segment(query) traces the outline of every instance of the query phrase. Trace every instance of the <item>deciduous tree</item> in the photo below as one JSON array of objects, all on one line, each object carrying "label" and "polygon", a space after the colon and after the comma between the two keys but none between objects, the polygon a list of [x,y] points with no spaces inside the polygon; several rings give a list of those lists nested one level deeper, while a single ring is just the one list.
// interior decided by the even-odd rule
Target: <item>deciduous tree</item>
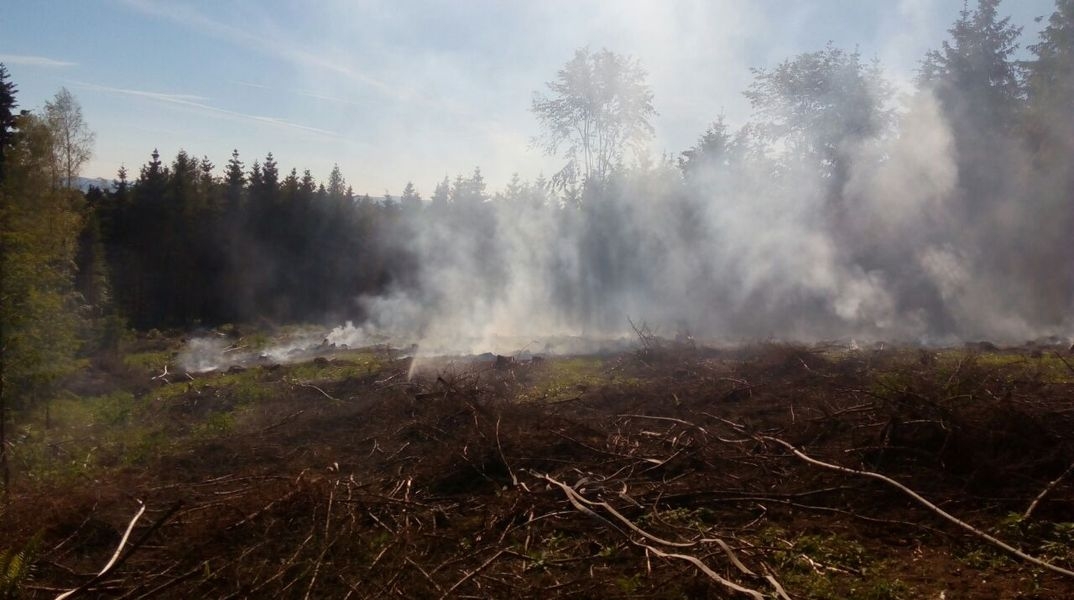
[{"label": "deciduous tree", "polygon": [[559,184],[566,184],[580,175],[584,181],[604,181],[620,161],[626,148],[639,148],[652,137],[654,131],[650,121],[656,114],[653,104],[653,93],[646,80],[647,74],[636,59],[603,49],[595,53],[582,47],[557,74],[556,79],[547,83],[548,95],[535,93],[531,107],[544,131],[536,142],[550,154],[564,154],[570,161],[555,179]]},{"label": "deciduous tree", "polygon": [[66,88],[62,88],[52,100],[45,104],[45,120],[53,136],[54,176],[58,185],[68,188],[73,188],[82,167],[92,155],[95,134],[89,129],[83,118],[81,106],[72,94]]}]

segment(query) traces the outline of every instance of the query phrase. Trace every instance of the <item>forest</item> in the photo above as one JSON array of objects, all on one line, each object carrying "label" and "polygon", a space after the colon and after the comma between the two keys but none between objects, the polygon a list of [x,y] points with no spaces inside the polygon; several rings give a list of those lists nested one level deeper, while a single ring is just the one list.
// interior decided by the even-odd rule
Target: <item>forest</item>
[{"label": "forest", "polygon": [[[15,562],[81,528],[39,530],[27,521],[32,501],[83,484],[69,472],[77,450],[101,454],[96,467],[132,477],[129,460],[154,473],[187,460],[165,438],[234,458],[242,451],[221,440],[238,431],[296,474],[304,464],[264,435],[271,430],[298,446],[309,440],[318,461],[353,443],[393,444],[390,464],[412,443],[430,458],[461,446],[464,465],[435,463],[391,480],[386,464],[351,461],[384,476],[368,489],[345,487],[368,512],[314,552],[303,543],[272,580],[243,558],[292,552],[210,539],[204,559],[147,549],[140,571],[112,587],[153,595],[155,587],[195,581],[209,596],[289,594],[286,579],[351,595],[354,583],[317,574],[325,557],[337,557],[339,572],[377,582],[358,597],[401,595],[400,574],[408,571],[418,598],[487,585],[479,594],[532,596],[560,584],[564,596],[655,594],[671,580],[637,581],[625,565],[672,559],[693,575],[673,592],[693,596],[916,598],[906,575],[852,590],[872,548],[849,545],[791,551],[782,547],[801,515],[749,534],[735,549],[754,563],[710,574],[665,541],[728,516],[697,502],[702,486],[726,489],[779,470],[789,482],[779,503],[804,503],[820,484],[774,459],[772,450],[869,446],[861,468],[900,474],[964,510],[981,508],[958,494],[968,488],[1000,515],[1053,480],[1049,525],[1021,521],[1004,529],[1046,558],[1049,573],[1011,574],[1009,594],[1028,576],[1047,591],[1017,597],[1063,597],[1074,557],[1047,544],[1069,544],[1062,477],[1074,440],[1068,426],[1074,296],[1074,0],[1058,0],[1037,39],[1026,39],[995,0],[968,3],[908,84],[895,83],[879,61],[833,44],[752,69],[749,121],[733,124],[717,113],[691,148],[655,157],[648,152],[657,106],[642,58],[583,47],[532,98],[531,112],[542,130],[532,144],[563,161],[559,171],[490,191],[480,167],[433,182],[406,182],[397,193],[358,194],[338,164],[324,182],[307,171],[225,147],[218,158],[151,153],[137,169],[120,166],[110,186],[79,188],[97,134],[66,87],[39,110],[19,106],[18,85],[0,63],[0,466],[11,546],[0,540],[0,598],[104,586],[104,572],[83,587],[53,564],[38,567],[39,590]],[[358,333],[320,364],[240,366],[214,380],[173,371],[182,345],[199,336],[227,337],[233,350],[298,325],[331,328],[345,323]],[[344,484],[317,475],[291,490],[283,479],[244,489],[238,528],[270,518],[328,529]],[[629,460],[638,477],[688,454],[695,481],[682,489],[647,479],[632,499],[603,487],[600,498],[552,473],[556,462],[581,460],[568,441],[604,458],[586,477],[618,477],[609,461]],[[540,555],[510,533],[537,512],[574,511],[579,520],[638,533],[629,544],[586,543],[576,522]],[[641,348],[625,357],[521,362],[504,354],[556,337],[598,340],[633,338]],[[438,554],[411,536],[411,520],[439,524],[486,555]],[[364,412],[407,425],[391,434],[345,432],[300,420],[353,417]],[[574,552],[607,561],[607,588],[553,575]],[[91,406],[133,440],[99,433],[91,451],[66,427]],[[483,524],[456,510],[517,511],[505,498],[530,493],[521,477],[561,495]],[[903,504],[885,517],[842,494],[827,508],[900,523],[924,518]],[[442,356],[497,354],[495,371],[484,378],[453,372]],[[209,509],[182,522],[183,535],[194,540],[228,520]],[[182,402],[161,430],[131,429],[134,415]],[[609,507],[616,501],[665,507],[665,516],[629,519]],[[744,408],[757,394],[778,404],[791,396],[791,426],[765,408]],[[453,579],[406,564],[422,558],[460,565]],[[77,559],[84,574],[113,546],[111,534]],[[738,407],[710,423],[699,399],[712,396]],[[1016,403],[993,415],[958,403],[965,397]],[[405,345],[430,362],[424,377],[394,352]],[[366,547],[345,538],[374,531],[393,537]],[[393,394],[443,403],[396,409]],[[721,358],[712,346],[769,342]],[[531,422],[564,423],[557,437],[527,429]],[[297,399],[333,403],[300,418]],[[764,450],[734,451],[726,436],[751,440]],[[875,361],[830,348],[876,348]],[[973,460],[1011,479],[984,481]],[[511,552],[533,563],[508,576]],[[1000,564],[990,551],[975,549],[986,570]],[[505,398],[541,398],[551,412]],[[614,404],[615,423],[592,416]],[[200,470],[206,482],[238,475]],[[713,464],[729,465],[728,479],[715,478]],[[735,499],[761,494],[744,483]],[[363,558],[352,566],[334,546]],[[892,501],[870,487],[876,507]],[[859,432],[884,422],[875,439]],[[670,388],[674,407],[655,399]],[[263,401],[268,408],[226,412]]]},{"label": "forest", "polygon": [[[15,83],[5,80],[4,141],[11,181],[5,186],[6,232],[18,238],[16,213],[46,195],[64,226],[48,219],[50,252],[71,252],[71,261],[45,259],[54,282],[41,288],[69,318],[141,329],[210,326],[234,322],[333,322],[378,320],[377,299],[405,299],[429,315],[424,321],[464,320],[451,297],[459,286],[475,296],[464,301],[488,310],[537,313],[574,331],[593,333],[624,326],[626,314],[656,322],[686,321],[697,334],[808,338],[852,334],[910,340],[985,337],[1015,338],[1058,333],[1068,322],[1074,283],[1068,259],[1070,225],[1070,8],[1059,2],[1047,28],[1020,53],[1020,30],[1001,17],[997,1],[964,12],[938,49],[922,58],[915,91],[896,93],[880,64],[833,45],[757,70],[746,94],[754,110],[753,120],[736,128],[719,117],[693,147],[676,155],[630,161],[629,150],[649,140],[654,100],[638,61],[606,51],[581,50],[532,105],[548,136],[535,141],[568,159],[564,170],[533,182],[514,180],[503,190],[489,192],[480,169],[440,181],[426,200],[408,182],[398,195],[356,195],[337,166],[326,183],[278,165],[272,154],[245,161],[236,149],[219,168],[209,157],[152,155],[135,173],[121,167],[111,187],[71,195],[72,163],[55,164],[79,147],[56,116],[78,104],[66,91],[64,107],[16,115]],[[570,132],[583,110],[598,112],[587,140]],[[629,100],[582,97],[580,80]],[[6,251],[5,270],[18,271],[24,255]],[[32,287],[11,282],[9,298],[27,297]],[[515,299],[519,285],[535,287],[530,301]],[[436,323],[418,322],[410,333],[419,337]],[[660,298],[669,286],[684,298]]]}]

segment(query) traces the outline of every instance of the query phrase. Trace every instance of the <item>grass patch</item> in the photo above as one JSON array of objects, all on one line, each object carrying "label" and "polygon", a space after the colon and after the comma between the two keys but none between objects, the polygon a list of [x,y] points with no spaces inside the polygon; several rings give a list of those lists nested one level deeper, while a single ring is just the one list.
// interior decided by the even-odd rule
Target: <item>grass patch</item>
[{"label": "grass patch", "polygon": [[158,373],[162,371],[165,364],[173,364],[176,355],[173,351],[167,350],[151,351],[128,354],[123,356],[123,364],[129,367]]},{"label": "grass patch", "polygon": [[532,383],[518,396],[521,401],[545,401],[552,402],[570,399],[607,383],[611,380],[605,372],[605,361],[596,357],[573,357],[549,360],[534,370]]},{"label": "grass patch", "polygon": [[251,369],[243,371],[203,375],[191,380],[185,380],[178,378],[174,381],[164,385],[151,394],[156,398],[164,400],[172,399],[192,393],[199,395],[210,392],[225,392],[242,401],[254,401],[266,398],[271,390],[265,385],[271,382],[264,381],[267,374],[260,369]]},{"label": "grass patch", "polygon": [[288,375],[292,378],[305,381],[339,381],[370,376],[380,372],[385,366],[384,357],[368,351],[355,351],[343,353],[333,360],[327,361],[313,361],[291,366],[288,370]]}]

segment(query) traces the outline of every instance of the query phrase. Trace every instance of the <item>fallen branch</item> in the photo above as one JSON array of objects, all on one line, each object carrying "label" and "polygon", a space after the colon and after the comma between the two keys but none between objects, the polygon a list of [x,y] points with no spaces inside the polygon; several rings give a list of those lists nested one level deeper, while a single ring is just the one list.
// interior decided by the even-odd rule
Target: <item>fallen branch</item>
[{"label": "fallen branch", "polygon": [[264,434],[282,426],[288,422],[301,415],[306,411],[303,409],[286,416],[273,424],[259,430],[256,434]]},{"label": "fallen branch", "polygon": [[1061,354],[1057,352],[1052,353],[1074,374],[1074,366],[1064,358]]},{"label": "fallen branch", "polygon": [[[715,543],[720,546],[733,565],[746,575],[756,577],[755,573],[745,566],[736,556],[728,544],[717,538],[707,538],[689,542],[677,542],[663,539],[640,528],[606,502],[596,502],[586,499],[569,486],[547,475],[542,475],[543,479],[557,486],[564,492],[571,504],[581,511],[610,524],[608,520],[591,510],[588,506],[598,506],[606,510],[631,530],[646,539],[666,546],[682,548],[693,547],[703,543]],[[694,565],[713,580],[731,589],[763,600],[764,595],[757,591],[743,587],[718,575],[699,559],[689,555],[665,553],[650,545],[634,541],[636,545],[643,547],[661,557],[685,560]],[[774,578],[769,575],[766,579],[770,579],[778,593],[782,589]],[[612,525],[617,531],[623,531]]]},{"label": "fallen branch", "polygon": [[57,596],[55,600],[65,600],[73,597],[87,590],[100,581],[112,571],[117,568],[145,543],[152,534],[166,521],[180,509],[182,503],[176,502],[172,507],[146,530],[137,541],[131,545],[129,551],[124,554],[123,552],[129,538],[136,524],[146,511],[146,507],[143,502],[140,508],[131,520],[114,553],[111,558],[98,574],[85,583]]},{"label": "fallen branch", "polygon": [[457,582],[450,588],[440,596],[440,600],[446,599],[452,592],[486,568],[507,551],[508,550],[500,550],[475,569],[467,573]]},{"label": "fallen branch", "polygon": [[1028,520],[1041,501],[1061,482],[1074,471],[1074,463],[1071,464],[1065,471],[1052,481],[1036,496],[1022,516],[1022,520]]},{"label": "fallen branch", "polygon": [[147,509],[143,502],[141,506],[129,523],[126,530],[119,543],[113,555],[109,561],[96,576],[84,584],[57,596],[55,600],[63,600],[72,596],[86,589],[106,575],[113,567],[119,558],[135,525]]},{"label": "fallen branch", "polygon": [[295,381],[295,384],[303,387],[315,390],[320,393],[328,399],[339,403],[338,399],[330,395],[318,386],[308,383],[301,382],[299,381]]},{"label": "fallen branch", "polygon": [[770,573],[763,576],[775,590],[778,597],[783,600],[791,600],[791,599],[785,590],[776,578]]},{"label": "fallen branch", "polygon": [[765,596],[761,592],[741,586],[719,575],[700,560],[693,556],[663,552],[657,548],[646,544],[637,544],[661,558],[672,558],[685,561],[690,563],[711,579],[729,589],[749,596],[757,600],[765,600]]},{"label": "fallen branch", "polygon": [[1065,576],[1074,578],[1074,571],[1069,570],[1032,556],[980,530],[950,514],[918,494],[908,487],[891,478],[879,473],[855,469],[821,461],[807,455],[791,444],[781,439],[768,436],[759,436],[761,440],[770,441],[785,447],[800,459],[815,466],[839,472],[876,479],[896,488],[944,519],[1003,550],[1025,561],[1051,571]]},{"label": "fallen branch", "polygon": [[504,464],[512,481],[512,485],[516,487],[518,486],[519,482],[506,458],[502,448],[499,431],[500,431],[500,423],[501,419],[497,418],[495,429],[497,448]]}]

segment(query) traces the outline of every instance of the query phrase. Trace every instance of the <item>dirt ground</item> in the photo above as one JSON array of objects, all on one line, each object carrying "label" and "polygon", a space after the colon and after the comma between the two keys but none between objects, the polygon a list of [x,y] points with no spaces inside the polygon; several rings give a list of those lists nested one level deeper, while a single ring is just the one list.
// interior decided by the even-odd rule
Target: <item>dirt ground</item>
[{"label": "dirt ground", "polygon": [[[643,351],[617,355],[480,362],[425,360],[410,379],[411,360],[375,350],[349,352],[299,365],[272,365],[212,375],[154,378],[161,369],[136,362],[92,365],[71,387],[100,395],[71,398],[52,407],[51,425],[17,421],[12,449],[14,478],[0,522],[0,594],[43,599],[77,588],[76,597],[139,598],[836,598],[861,599],[1074,598],[1074,578],[1034,565],[951,522],[899,488],[861,472],[883,474],[973,528],[1063,570],[1074,569],[1074,476],[1064,476],[1074,460],[1074,369],[1065,348],[955,349],[760,345],[729,350],[703,349],[650,340]],[[859,471],[842,472],[808,462],[805,457]]]}]

